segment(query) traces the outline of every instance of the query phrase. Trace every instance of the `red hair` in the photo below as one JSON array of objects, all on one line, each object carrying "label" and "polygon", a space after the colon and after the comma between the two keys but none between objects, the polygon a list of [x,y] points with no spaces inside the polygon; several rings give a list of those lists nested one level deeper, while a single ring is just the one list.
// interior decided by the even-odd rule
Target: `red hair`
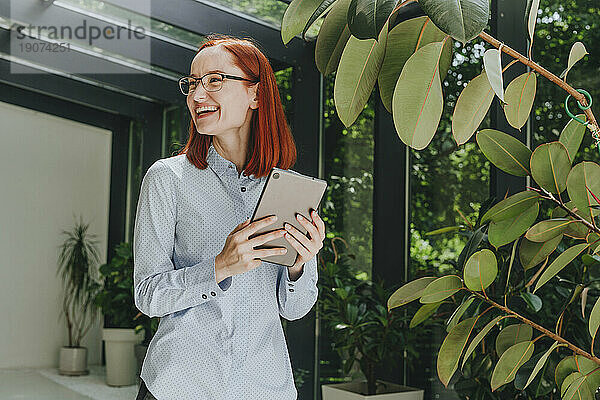
[{"label": "red hair", "polygon": [[[229,51],[234,57],[236,66],[240,68],[250,80],[259,81],[258,100],[258,107],[252,115],[251,124],[249,159],[244,169],[247,175],[253,174],[257,177],[267,176],[273,167],[288,169],[296,163],[296,146],[284,113],[274,73],[268,60],[259,49],[257,44],[251,39],[242,39],[227,35],[219,35],[211,34],[198,50],[197,55],[203,48],[219,45]],[[178,154],[186,154],[187,159],[199,169],[205,169],[208,165],[206,158],[208,150],[212,141],[212,136],[201,134],[196,130],[194,121],[190,119],[189,137],[186,145]]]}]

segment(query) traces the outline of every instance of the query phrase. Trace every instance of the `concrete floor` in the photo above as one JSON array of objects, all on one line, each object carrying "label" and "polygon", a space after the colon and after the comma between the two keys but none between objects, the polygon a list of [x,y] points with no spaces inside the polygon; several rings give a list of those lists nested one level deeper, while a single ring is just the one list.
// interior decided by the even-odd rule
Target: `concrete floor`
[{"label": "concrete floor", "polygon": [[121,387],[109,387],[105,381],[105,366],[97,365],[88,365],[89,375],[75,377],[59,375],[57,368],[33,369],[0,369],[0,399],[7,400],[134,400],[138,391],[138,384]]}]

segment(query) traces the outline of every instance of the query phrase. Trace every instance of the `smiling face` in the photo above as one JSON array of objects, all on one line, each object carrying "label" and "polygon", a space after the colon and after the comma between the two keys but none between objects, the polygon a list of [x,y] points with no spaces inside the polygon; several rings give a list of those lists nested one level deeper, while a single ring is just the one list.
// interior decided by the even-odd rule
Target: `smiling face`
[{"label": "smiling face", "polygon": [[[217,136],[249,134],[251,117],[258,105],[256,93],[259,84],[250,82],[225,78],[222,83],[222,87],[219,91],[207,92],[199,80],[195,90],[188,93],[186,101],[197,131],[202,134]],[[210,72],[219,72],[244,78],[251,79],[234,64],[234,56],[219,45],[205,48],[198,53],[194,58],[191,65],[190,75],[199,78]],[[197,114],[197,109],[203,105],[214,106],[218,107],[217,111],[204,114]]]}]

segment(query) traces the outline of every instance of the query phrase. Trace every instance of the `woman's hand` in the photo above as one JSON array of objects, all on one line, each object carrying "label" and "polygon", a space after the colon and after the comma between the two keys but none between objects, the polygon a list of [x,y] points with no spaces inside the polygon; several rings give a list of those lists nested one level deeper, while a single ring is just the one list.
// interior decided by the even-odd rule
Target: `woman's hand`
[{"label": "woman's hand", "polygon": [[271,232],[262,234],[250,239],[247,238],[263,227],[271,225],[277,220],[277,216],[274,215],[251,223],[249,219],[238,225],[227,237],[223,250],[215,257],[215,266],[217,283],[230,276],[244,273],[261,265],[261,258],[273,255],[281,255],[287,252],[286,247],[278,247],[266,249],[254,249],[254,247],[261,245],[267,242],[281,237],[286,232],[281,229]]},{"label": "woman's hand", "polygon": [[289,243],[297,250],[298,254],[297,258],[293,266],[289,268],[290,278],[294,279],[293,276],[300,275],[304,264],[315,256],[323,246],[323,241],[325,237],[325,224],[315,210],[311,210],[311,215],[312,221],[307,220],[303,215],[297,214],[297,219],[300,223],[307,231],[307,236],[301,232],[292,225],[287,223],[285,225],[287,232],[285,236]]}]

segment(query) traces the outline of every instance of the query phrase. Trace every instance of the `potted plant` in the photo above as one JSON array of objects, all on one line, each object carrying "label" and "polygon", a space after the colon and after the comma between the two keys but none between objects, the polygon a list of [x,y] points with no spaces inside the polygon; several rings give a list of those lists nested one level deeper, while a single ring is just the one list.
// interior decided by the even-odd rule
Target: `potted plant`
[{"label": "potted plant", "polygon": [[144,332],[134,319],[138,313],[134,303],[133,272],[133,255],[131,245],[126,242],[122,242],[115,248],[115,256],[107,263],[100,267],[100,271],[103,281],[103,285],[95,300],[96,304],[101,308],[104,315],[108,317],[108,327],[103,328],[103,339],[105,343],[106,367],[106,383],[111,386],[125,386],[135,384],[138,370],[134,346],[144,340]]},{"label": "potted plant", "polygon": [[91,239],[96,236],[88,233],[89,224],[84,224],[81,216],[80,222],[76,224],[71,232],[61,231],[67,237],[61,246],[61,251],[59,257],[59,267],[57,273],[61,275],[63,286],[63,295],[62,310],[66,320],[69,340],[68,346],[63,346],[60,351],[59,358],[59,374],[64,375],[85,375],[89,373],[87,369],[87,348],[81,346],[81,341],[97,318],[98,310],[94,303],[94,298],[100,286],[97,280],[97,265],[99,258],[96,246],[98,242]]},{"label": "potted plant", "polygon": [[[335,248],[335,240],[344,240],[336,236],[331,241],[334,257],[332,261],[328,260],[321,263],[322,267],[319,276],[319,289],[318,312],[324,328],[342,360],[342,371],[345,376],[350,375],[354,366],[358,365],[360,372],[367,379],[356,379],[350,382],[322,385],[322,395],[324,400],[360,399],[388,399],[419,400],[423,399],[424,390],[409,387],[377,379],[376,367],[388,362],[394,366],[407,355],[413,357],[414,351],[408,344],[416,335],[408,330],[408,320],[402,312],[387,311],[387,300],[392,291],[386,290],[379,279],[375,282],[354,276],[349,267],[338,254]],[[321,253],[327,255],[327,249]]]}]

